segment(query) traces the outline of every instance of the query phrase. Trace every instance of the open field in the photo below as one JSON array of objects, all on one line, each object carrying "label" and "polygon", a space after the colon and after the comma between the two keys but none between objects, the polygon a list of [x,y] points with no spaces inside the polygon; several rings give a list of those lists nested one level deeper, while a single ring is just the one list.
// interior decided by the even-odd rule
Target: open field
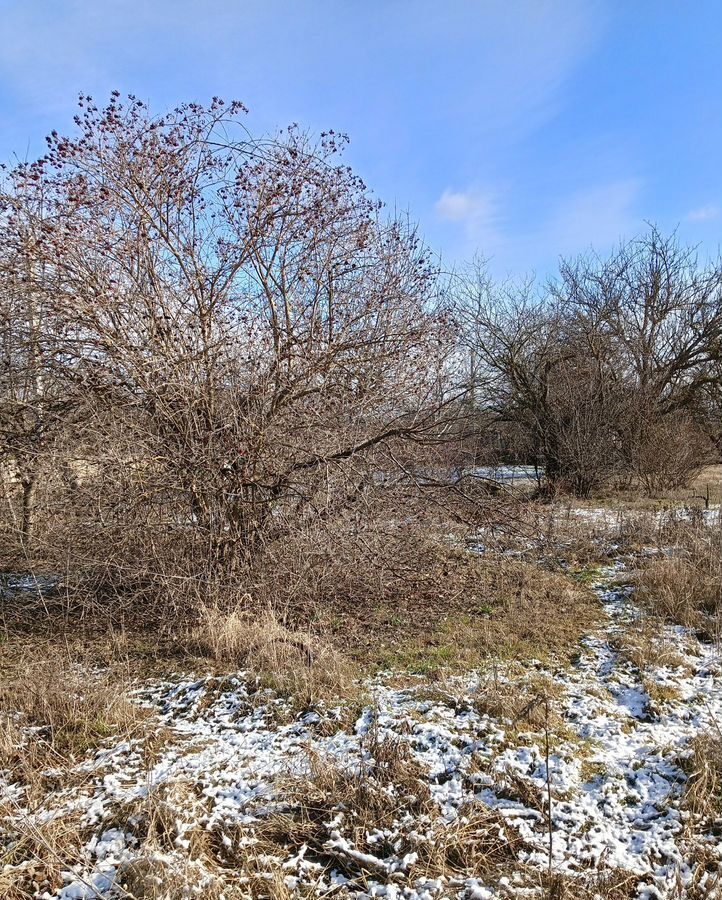
[{"label": "open field", "polygon": [[583,505],[595,506],[601,503],[607,506],[624,508],[658,510],[678,507],[704,507],[707,500],[712,507],[719,506],[722,501],[722,465],[706,465],[689,486],[674,491],[664,490],[650,496],[639,496],[638,490],[601,493],[585,502]]},{"label": "open field", "polygon": [[[583,511],[574,523],[562,508],[546,545],[518,546],[461,561],[449,576],[440,617],[420,594],[393,608],[380,604],[361,616],[339,608],[307,631],[291,633],[269,620],[253,632],[244,622],[212,621],[208,632],[154,648],[148,634],[89,631],[81,642],[75,622],[64,638],[10,629],[3,644],[2,822],[0,882],[7,897],[116,898],[351,896],[372,897],[706,898],[720,896],[722,864],[718,834],[722,805],[722,657],[710,626],[683,627],[650,605],[663,583],[657,567],[677,558],[667,541],[720,540],[719,512],[711,509],[706,526],[679,519],[650,525],[650,513],[633,511],[623,526],[603,508]],[[719,604],[698,613],[715,622]],[[617,543],[623,533],[636,535],[625,547]]]}]

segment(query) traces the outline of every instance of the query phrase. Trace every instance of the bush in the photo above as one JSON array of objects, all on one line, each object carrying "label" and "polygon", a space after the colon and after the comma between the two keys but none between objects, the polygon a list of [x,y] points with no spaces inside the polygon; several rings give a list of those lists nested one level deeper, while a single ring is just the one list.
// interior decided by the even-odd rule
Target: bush
[{"label": "bush", "polygon": [[713,459],[713,447],[704,433],[687,415],[674,415],[648,421],[642,424],[635,435],[629,438],[630,472],[644,488],[648,496],[654,496],[666,491],[687,487],[698,477],[705,465]]}]

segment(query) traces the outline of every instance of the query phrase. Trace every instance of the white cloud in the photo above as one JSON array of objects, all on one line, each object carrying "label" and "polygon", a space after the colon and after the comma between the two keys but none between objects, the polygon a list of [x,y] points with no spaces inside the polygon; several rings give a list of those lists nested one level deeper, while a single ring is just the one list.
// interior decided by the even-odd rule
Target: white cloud
[{"label": "white cloud", "polygon": [[713,220],[719,217],[721,211],[719,206],[715,204],[708,204],[689,211],[685,217],[689,221],[697,222]]},{"label": "white cloud", "polygon": [[469,222],[480,217],[485,217],[489,215],[494,207],[490,196],[480,194],[470,191],[454,191],[446,189],[436,204],[436,212],[442,220],[456,222]]},{"label": "white cloud", "polygon": [[495,250],[501,239],[501,221],[498,194],[492,191],[473,187],[466,190],[457,191],[447,188],[435,204],[435,211],[438,218],[443,222],[456,224],[462,227],[466,243],[471,250],[479,249],[485,253]]},{"label": "white cloud", "polygon": [[500,193],[471,189],[463,191],[445,190],[434,206],[439,220],[463,227],[465,243],[463,249],[466,257],[478,251],[491,260],[493,270],[500,275],[518,271],[522,268],[545,268],[560,256],[570,256],[592,248],[604,254],[620,240],[636,234],[644,225],[642,216],[637,209],[642,183],[638,178],[626,178],[583,187],[559,199],[553,207],[534,222],[518,222],[500,212]]}]

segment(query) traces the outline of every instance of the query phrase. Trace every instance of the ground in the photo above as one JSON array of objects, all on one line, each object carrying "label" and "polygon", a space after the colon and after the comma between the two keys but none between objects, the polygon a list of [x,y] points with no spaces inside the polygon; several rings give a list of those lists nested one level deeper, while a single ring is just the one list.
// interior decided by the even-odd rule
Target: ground
[{"label": "ground", "polygon": [[[46,753],[46,729],[9,720],[3,739],[7,769],[0,777],[5,829],[0,846],[0,890],[12,897],[90,898],[275,897],[500,898],[702,898],[722,896],[722,765],[717,764],[722,744],[722,658],[718,643],[701,640],[695,631],[651,617],[635,595],[636,570],[648,557],[672,551],[646,545],[641,520],[625,524],[640,540],[615,549],[621,526],[615,512],[587,507],[565,513],[588,530],[598,558],[566,552],[564,577],[583,592],[574,604],[565,593],[571,623],[551,641],[538,643],[541,622],[529,621],[523,640],[492,656],[484,642],[513,634],[508,604],[457,608],[435,623],[424,606],[413,629],[394,627],[393,614],[406,623],[410,609],[370,611],[366,644],[380,647],[372,667],[339,702],[324,696],[304,701],[247,671],[168,672],[162,677],[130,673],[128,698],[102,709],[82,734],[56,727],[54,750]],[[108,679],[104,665],[90,672],[86,666],[66,675],[68,690],[91,697],[93,679]],[[560,575],[554,572],[536,616],[552,617]],[[31,779],[20,770],[31,752],[44,754]],[[719,509],[704,513],[709,524],[719,528]],[[568,527],[551,538],[570,547]]]}]

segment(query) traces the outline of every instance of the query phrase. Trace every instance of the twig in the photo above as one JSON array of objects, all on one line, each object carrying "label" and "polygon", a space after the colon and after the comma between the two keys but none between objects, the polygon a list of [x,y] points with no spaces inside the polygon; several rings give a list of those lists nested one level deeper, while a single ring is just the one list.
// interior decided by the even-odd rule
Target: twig
[{"label": "twig", "polygon": [[549,722],[550,709],[549,708],[549,698],[546,694],[544,697],[545,713],[545,721],[544,725],[545,737],[545,754],[546,776],[547,800],[548,828],[549,845],[548,848],[548,867],[549,875],[551,876],[553,864],[553,839],[552,816],[552,798],[551,785],[550,762],[550,745]]}]

